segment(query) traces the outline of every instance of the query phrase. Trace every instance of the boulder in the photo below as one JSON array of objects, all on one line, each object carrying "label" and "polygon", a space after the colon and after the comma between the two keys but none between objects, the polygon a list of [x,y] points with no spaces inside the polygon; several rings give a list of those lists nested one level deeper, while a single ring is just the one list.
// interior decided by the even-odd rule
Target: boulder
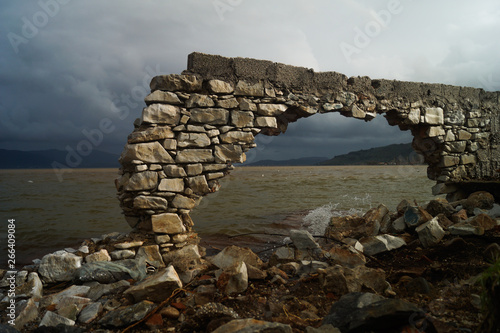
[{"label": "boulder", "polygon": [[38,272],[46,282],[50,283],[55,282],[71,281],[73,278],[76,271],[81,267],[82,257],[67,252],[63,250],[52,253],[45,255],[42,259],[39,267]]},{"label": "boulder", "polygon": [[322,252],[321,248],[308,231],[304,230],[290,230],[290,237],[294,245],[298,251],[298,259],[302,259],[308,257],[312,257],[319,254]]},{"label": "boulder", "polygon": [[488,210],[492,209],[495,202],[493,195],[488,192],[484,191],[479,191],[471,194],[469,196],[463,203],[463,208],[466,209],[468,214],[471,215],[473,214],[475,208],[483,209],[484,210]]},{"label": "boulder", "polygon": [[225,268],[219,276],[217,280],[217,286],[219,290],[228,295],[235,293],[242,293],[247,289],[248,285],[248,276],[247,267],[244,262],[237,262],[232,265]]},{"label": "boulder", "polygon": [[165,267],[158,245],[146,245],[148,246],[143,246],[139,248],[135,257],[136,260],[141,260],[141,258],[145,258],[143,260],[147,263],[155,267],[156,268],[161,268]]},{"label": "boulder", "polygon": [[445,232],[441,227],[438,221],[437,217],[419,226],[415,229],[418,235],[419,239],[421,243],[424,247],[430,247],[435,245],[439,243],[444,236]]},{"label": "boulder", "polygon": [[177,273],[172,265],[171,265],[166,268],[161,269],[155,274],[146,278],[139,283],[131,287],[124,292],[124,295],[132,298],[135,303],[143,300],[147,300],[155,302],[161,302],[170,296],[175,289],[182,287],[182,283]]}]

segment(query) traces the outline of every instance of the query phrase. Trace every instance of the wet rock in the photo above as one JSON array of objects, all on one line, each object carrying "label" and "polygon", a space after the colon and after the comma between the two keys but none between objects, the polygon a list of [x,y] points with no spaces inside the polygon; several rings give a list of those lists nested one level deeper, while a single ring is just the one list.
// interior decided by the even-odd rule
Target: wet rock
[{"label": "wet rock", "polygon": [[244,262],[258,268],[262,267],[263,263],[261,259],[251,250],[248,248],[243,248],[232,245],[225,248],[215,256],[208,258],[209,262],[218,267],[223,269],[234,265],[239,262]]},{"label": "wet rock", "polygon": [[136,302],[147,300],[155,302],[161,302],[170,296],[175,289],[182,287],[182,283],[178,275],[173,266],[170,265],[166,268],[162,269],[155,274],[148,277],[136,285],[132,286],[123,293],[123,295],[131,297]]},{"label": "wet rock", "polygon": [[226,267],[219,276],[217,280],[217,286],[220,290],[226,294],[241,293],[247,289],[248,285],[248,276],[247,267],[244,262],[238,262],[230,266]]},{"label": "wet rock", "polygon": [[482,235],[484,234],[484,230],[483,228],[478,226],[474,226],[469,223],[465,222],[461,222],[453,225],[448,228],[448,231],[453,235],[460,235],[464,236],[469,235]]},{"label": "wet rock", "polygon": [[59,315],[51,311],[47,311],[41,321],[39,325],[40,326],[45,326],[54,327],[60,324],[66,325],[69,326],[73,326],[75,325],[75,321],[69,319]]},{"label": "wet rock", "polygon": [[57,282],[70,281],[72,280],[77,269],[81,267],[82,257],[67,252],[64,250],[45,255],[42,259],[39,267],[38,272],[43,278],[47,282]]},{"label": "wet rock", "polygon": [[485,214],[480,214],[478,215],[473,217],[467,220],[468,223],[474,226],[482,227],[485,231],[490,230],[496,227],[497,223],[494,219],[489,216]]},{"label": "wet rock", "polygon": [[468,214],[471,215],[473,214],[475,208],[483,209],[484,210],[488,210],[492,209],[495,202],[493,195],[488,192],[484,191],[479,191],[471,194],[463,203],[463,208],[466,209]]},{"label": "wet rock", "polygon": [[421,243],[424,247],[430,247],[435,245],[439,243],[445,234],[444,230],[440,226],[437,218],[435,218],[419,226],[415,229],[418,235],[419,239]]},{"label": "wet rock", "polygon": [[290,237],[294,245],[298,251],[298,259],[302,259],[307,257],[311,257],[317,255],[321,253],[321,249],[317,242],[315,241],[313,237],[308,231],[304,230],[290,230]]},{"label": "wet rock", "polygon": [[363,215],[366,225],[366,236],[374,236],[378,234],[380,229],[383,218],[388,214],[389,210],[385,205],[382,204],[377,207],[371,209]]},{"label": "wet rock", "polygon": [[110,283],[131,278],[135,280],[142,280],[146,275],[146,266],[144,260],[125,259],[111,262],[103,261],[99,261],[85,264],[75,272],[75,280],[81,283],[92,281],[96,281],[100,283]]},{"label": "wet rock", "polygon": [[[26,324],[38,318],[39,312],[38,306],[34,299],[30,297],[30,299],[24,302],[26,303],[18,307],[16,304],[16,312],[18,312],[15,321],[15,329],[21,330],[24,326]],[[0,332],[4,332],[1,330],[0,328]]]},{"label": "wet rock", "polygon": [[85,324],[88,324],[95,320],[100,314],[103,310],[103,306],[100,302],[96,302],[88,305],[84,308],[81,311],[78,317],[78,322]]},{"label": "wet rock", "polygon": [[212,332],[215,333],[232,333],[243,332],[262,333],[266,332],[285,333],[292,333],[292,328],[288,325],[274,322],[270,322],[262,321],[254,319],[235,319],[226,324],[223,325]]},{"label": "wet rock", "polygon": [[136,304],[129,306],[122,307],[111,311],[107,313],[100,319],[98,323],[103,326],[108,327],[120,327],[124,326],[129,325],[142,319],[150,312],[156,307],[155,303],[145,300]]}]

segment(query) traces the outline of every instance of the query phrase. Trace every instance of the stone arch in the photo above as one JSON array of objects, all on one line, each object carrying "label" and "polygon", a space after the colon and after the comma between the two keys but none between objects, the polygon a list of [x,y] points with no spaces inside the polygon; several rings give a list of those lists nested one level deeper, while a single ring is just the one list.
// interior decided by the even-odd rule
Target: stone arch
[{"label": "stone arch", "polygon": [[225,57],[194,53],[188,57],[188,69],[180,75],[173,74],[154,77],[151,82],[151,94],[147,96],[141,118],[134,122],[135,129],[128,137],[126,146],[120,158],[121,175],[116,181],[118,196],[124,214],[131,227],[152,234],[166,256],[173,249],[178,249],[197,242],[189,213],[204,196],[219,189],[219,180],[230,172],[233,163],[243,162],[247,151],[255,146],[255,135],[278,135],[285,132],[289,123],[318,113],[337,112],[345,116],[368,121],[380,115],[384,115],[390,124],[412,132],[414,149],[423,155],[428,167],[428,176],[437,182],[433,189],[434,194],[444,193],[456,197],[462,192],[483,189],[498,193],[500,161],[499,134],[500,123],[498,107],[500,97],[498,92],[485,92],[479,89],[443,85],[385,80],[373,80],[367,77],[348,77],[335,72],[316,73],[309,69],[260,60]]}]

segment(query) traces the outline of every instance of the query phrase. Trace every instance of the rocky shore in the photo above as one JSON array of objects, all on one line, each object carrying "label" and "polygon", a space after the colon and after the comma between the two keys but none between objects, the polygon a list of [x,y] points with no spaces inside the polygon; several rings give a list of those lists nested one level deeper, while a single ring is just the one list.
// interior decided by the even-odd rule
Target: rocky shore
[{"label": "rocky shore", "polygon": [[215,255],[208,256],[196,237],[181,240],[187,244],[169,256],[162,255],[153,235],[136,231],[126,234],[115,233],[85,240],[78,249],[66,249],[49,254],[16,272],[0,270],[0,332],[214,332],[218,333],[247,332],[473,332],[480,326],[484,316],[481,312],[481,289],[476,279],[500,253],[500,207],[489,192],[475,192],[466,199],[450,203],[443,199],[436,199],[422,205],[403,200],[393,212],[383,205],[371,209],[362,216],[333,217],[323,235],[312,235],[304,230],[290,230],[284,245],[270,250],[265,260],[248,248],[238,246],[238,240]]}]

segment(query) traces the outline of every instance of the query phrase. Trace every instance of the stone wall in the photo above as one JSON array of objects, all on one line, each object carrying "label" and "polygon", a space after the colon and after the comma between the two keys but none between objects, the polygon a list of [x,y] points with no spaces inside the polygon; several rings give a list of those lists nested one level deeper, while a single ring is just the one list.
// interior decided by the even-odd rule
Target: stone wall
[{"label": "stone wall", "polygon": [[499,197],[500,167],[500,135],[499,92],[486,92],[481,89],[445,85],[385,80],[373,80],[367,77],[348,77],[335,72],[316,73],[309,69],[260,60],[215,56],[192,52],[188,59],[188,69],[180,75],[173,74],[154,77],[151,82],[151,94],[146,97],[142,117],[137,120],[120,159],[122,176],[115,181],[122,209],[131,227],[153,233],[164,254],[175,248],[181,248],[194,239],[189,213],[200,201],[203,196],[219,189],[219,180],[230,172],[232,163],[242,163],[245,159],[245,152],[256,146],[254,139],[257,134],[278,135],[286,131],[288,123],[320,113],[337,112],[345,116],[369,121],[379,115],[384,115],[390,124],[412,132],[414,149],[423,155],[428,167],[428,178],[438,181],[433,190],[434,194],[447,193],[453,199],[479,189],[489,190]]}]

